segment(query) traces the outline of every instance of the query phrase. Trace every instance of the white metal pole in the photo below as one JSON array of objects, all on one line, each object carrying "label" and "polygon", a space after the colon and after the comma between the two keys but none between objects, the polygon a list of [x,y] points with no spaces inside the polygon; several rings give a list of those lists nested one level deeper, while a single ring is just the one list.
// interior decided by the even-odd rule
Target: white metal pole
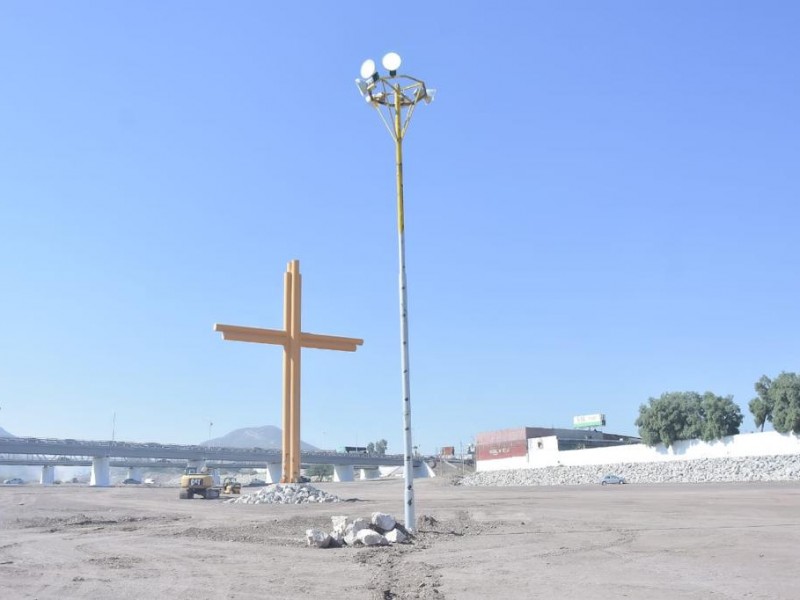
[{"label": "white metal pole", "polygon": [[415,531],[415,517],[413,477],[410,389],[407,300],[407,286],[405,257],[402,150],[403,134],[401,116],[401,106],[402,91],[398,84],[395,88],[395,112],[396,169],[397,195],[399,269],[399,286],[401,329],[401,359],[404,437],[404,509],[405,527],[410,531]]}]

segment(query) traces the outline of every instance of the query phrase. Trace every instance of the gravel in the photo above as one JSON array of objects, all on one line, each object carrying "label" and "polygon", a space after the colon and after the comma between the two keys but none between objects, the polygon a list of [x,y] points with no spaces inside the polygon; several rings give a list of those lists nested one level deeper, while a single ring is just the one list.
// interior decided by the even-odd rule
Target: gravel
[{"label": "gravel", "polygon": [[611,473],[625,478],[628,483],[681,483],[779,481],[800,480],[800,454],[772,456],[702,459],[645,463],[625,463],[579,466],[560,466],[540,468],[481,472],[463,478],[456,484],[467,486],[516,486],[597,484],[604,475]]},{"label": "gravel", "polygon": [[341,498],[325,492],[307,484],[289,483],[291,484],[275,484],[267,486],[252,494],[244,494],[237,498],[226,500],[226,503],[255,504],[295,504],[340,502]]}]

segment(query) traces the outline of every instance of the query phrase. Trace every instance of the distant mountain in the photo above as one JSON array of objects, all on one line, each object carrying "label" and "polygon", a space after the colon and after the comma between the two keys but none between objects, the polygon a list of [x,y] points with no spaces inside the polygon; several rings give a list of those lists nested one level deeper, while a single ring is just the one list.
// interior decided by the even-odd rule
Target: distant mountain
[{"label": "distant mountain", "polygon": [[[0,482],[7,478],[20,478],[26,481],[35,481],[40,477],[41,469],[37,467],[31,467],[15,466],[11,465],[7,466],[0,466]],[[0,438],[14,438],[18,437],[0,427]]]},{"label": "distant mountain", "polygon": [[[200,445],[205,446],[239,448],[251,448],[276,449],[280,450],[282,446],[282,430],[274,426],[263,426],[261,427],[254,427],[237,429],[221,437],[215,438],[201,443]],[[319,449],[314,446],[301,441],[301,450],[311,451]]]}]

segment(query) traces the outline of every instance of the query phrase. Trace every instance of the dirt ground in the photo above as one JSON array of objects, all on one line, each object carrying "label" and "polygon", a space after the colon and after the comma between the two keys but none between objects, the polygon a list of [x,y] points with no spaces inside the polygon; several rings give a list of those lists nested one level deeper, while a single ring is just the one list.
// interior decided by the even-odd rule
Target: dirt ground
[{"label": "dirt ground", "polygon": [[131,486],[100,489],[81,486],[0,486],[0,587],[5,598],[76,599],[180,598],[375,599],[603,599],[795,599],[800,593],[797,567],[800,544],[800,484],[772,483],[483,488],[451,486],[444,479],[416,480],[418,534],[413,544],[382,548],[311,549],[305,546],[305,529],[316,526],[330,530],[330,515],[369,516],[377,510],[403,518],[401,480],[314,485],[351,502],[321,505],[244,505],[212,500],[178,500],[178,489]]}]

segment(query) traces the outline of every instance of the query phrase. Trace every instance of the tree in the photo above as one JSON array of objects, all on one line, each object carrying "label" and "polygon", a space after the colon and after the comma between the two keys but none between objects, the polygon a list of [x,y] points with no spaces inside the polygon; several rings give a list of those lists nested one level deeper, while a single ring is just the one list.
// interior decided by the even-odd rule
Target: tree
[{"label": "tree", "polygon": [[385,456],[388,443],[385,439],[381,439],[373,443],[373,442],[368,443],[366,447],[368,455],[381,456]]},{"label": "tree", "polygon": [[756,427],[763,431],[765,423],[773,421],[774,402],[769,392],[772,382],[765,374],[753,385],[758,395],[750,401],[748,406],[753,416]]},{"label": "tree", "polygon": [[772,422],[775,430],[781,433],[800,433],[800,377],[795,373],[783,372],[772,381],[768,391],[769,398],[772,402]]},{"label": "tree", "polygon": [[692,405],[699,401],[699,396],[694,393],[676,393],[664,393],[660,398],[649,398],[649,404],[640,406],[640,413],[635,423],[639,430],[640,436],[647,445],[654,445],[661,443],[670,446],[675,441],[682,439],[694,432],[692,431],[695,426],[691,419]]},{"label": "tree", "polygon": [[708,441],[738,433],[743,418],[739,407],[733,401],[732,396],[722,397],[707,391],[703,396],[695,392],[671,392],[663,394],[660,398],[650,398],[648,404],[641,405],[639,416],[635,423],[639,430],[640,437],[648,446],[660,443],[670,446],[676,441],[699,438]]},{"label": "tree", "polygon": [[739,428],[743,420],[743,416],[740,407],[733,402],[733,397],[729,395],[725,397],[717,396],[710,392],[706,392],[703,396],[701,404],[703,424],[701,438],[705,441],[710,441],[739,433]]},{"label": "tree", "polygon": [[333,465],[313,464],[306,469],[306,475],[310,478],[316,478],[316,481],[322,481],[331,478],[333,474]]},{"label": "tree", "polygon": [[375,451],[378,456],[385,456],[388,445],[388,443],[385,439],[381,439],[375,443]]}]

